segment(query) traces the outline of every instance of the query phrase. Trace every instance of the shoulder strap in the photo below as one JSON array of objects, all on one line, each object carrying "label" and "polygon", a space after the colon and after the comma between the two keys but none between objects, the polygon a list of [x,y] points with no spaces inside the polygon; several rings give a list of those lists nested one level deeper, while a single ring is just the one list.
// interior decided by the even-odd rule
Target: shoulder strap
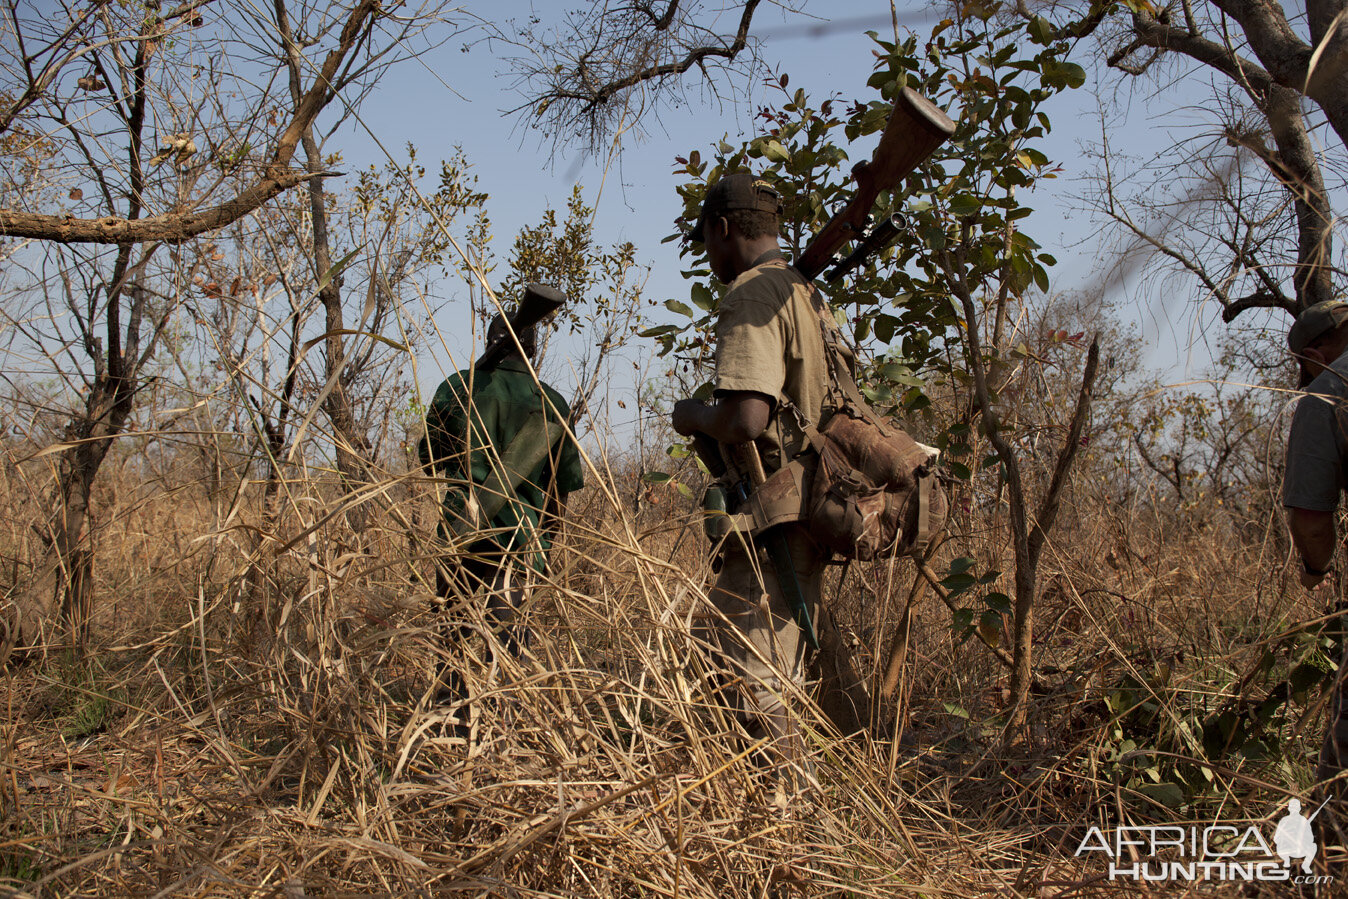
[{"label": "shoulder strap", "polygon": [[884,436],[890,436],[890,431],[880,415],[876,413],[860,393],[852,369],[848,365],[841,346],[841,336],[816,286],[809,283],[810,296],[819,320],[827,363],[831,390],[840,396],[841,400],[837,405],[848,409],[855,416],[866,420],[878,428]]}]

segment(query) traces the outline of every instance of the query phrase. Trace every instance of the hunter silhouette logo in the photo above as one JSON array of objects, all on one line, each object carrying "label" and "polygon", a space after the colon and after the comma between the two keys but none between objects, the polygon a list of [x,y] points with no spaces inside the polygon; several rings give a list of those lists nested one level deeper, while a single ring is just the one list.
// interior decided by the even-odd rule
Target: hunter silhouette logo
[{"label": "hunter silhouette logo", "polygon": [[1291,798],[1273,833],[1272,847],[1265,838],[1267,824],[1238,827],[1230,823],[1121,826],[1109,832],[1098,826],[1091,826],[1075,852],[1076,858],[1089,857],[1088,853],[1102,853],[1101,862],[1107,861],[1109,880],[1127,879],[1146,882],[1281,881],[1298,885],[1333,883],[1333,876],[1310,874],[1319,850],[1312,824],[1327,802],[1305,817],[1300,799]]},{"label": "hunter silhouette logo", "polygon": [[1324,803],[1308,818],[1301,814],[1301,802],[1294,798],[1288,801],[1288,814],[1278,823],[1274,836],[1276,851],[1286,868],[1291,868],[1291,858],[1302,859],[1302,872],[1309,873],[1318,850],[1311,824],[1329,800]]}]

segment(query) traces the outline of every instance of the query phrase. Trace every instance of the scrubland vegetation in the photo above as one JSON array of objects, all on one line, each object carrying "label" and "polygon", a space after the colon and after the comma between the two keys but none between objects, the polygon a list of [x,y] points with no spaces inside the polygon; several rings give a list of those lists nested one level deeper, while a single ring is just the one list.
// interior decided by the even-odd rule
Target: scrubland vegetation
[{"label": "scrubland vegetation", "polygon": [[[1333,242],[1347,113],[1333,3],[1283,29],[1194,2],[1175,14],[1144,2],[1071,9],[967,3],[929,27],[872,34],[876,64],[869,84],[814,98],[777,71],[756,96],[755,133],[669,153],[684,184],[643,211],[686,231],[711,180],[744,167],[775,183],[788,207],[782,244],[796,254],[852,193],[851,152],[884,127],[899,91],[910,86],[953,114],[957,133],[875,210],[902,213],[899,240],[825,292],[860,353],[859,380],[870,399],[942,452],[953,514],[928,557],[831,568],[825,590],[834,635],[795,701],[819,782],[779,802],[773,775],[713,702],[711,661],[694,635],[711,575],[696,499],[707,479],[664,426],[669,403],[705,383],[717,294],[693,248],[671,244],[691,271],[686,304],[648,287],[649,247],[601,244],[583,187],[494,253],[490,193],[461,152],[432,166],[412,148],[339,179],[340,135],[391,67],[460,39],[487,45],[518,78],[520,122],[556,144],[612,151],[696,75],[713,97],[768,74],[754,57],[754,1],[724,7],[740,16],[733,40],[703,5],[596,4],[562,22],[494,22],[436,3],[157,4],[118,0],[49,15],[10,3],[0,53],[0,661],[0,889],[22,896],[1053,896],[1171,893],[1190,887],[1110,879],[1104,859],[1077,851],[1091,828],[1191,824],[1271,831],[1292,797],[1308,800],[1338,646],[1333,592],[1299,588],[1277,496],[1290,373],[1276,316],[1335,295],[1344,266]],[[432,371],[466,364],[464,335],[440,333],[447,321],[480,323],[531,280],[556,284],[573,300],[548,334],[542,375],[567,389],[590,467],[526,615],[536,638],[522,660],[444,639],[431,603],[438,485],[411,463]],[[1058,260],[1026,232],[1062,165],[1046,151],[1059,97],[1095,78],[1102,97],[1127,78],[1158,93],[1194,87],[1173,59],[1203,68],[1199,125],[1139,161],[1102,141],[1074,164],[1082,231],[1122,235],[1091,289],[1068,294],[1049,277]],[[1229,338],[1202,382],[1168,385],[1140,363],[1148,348],[1104,302],[1122,283],[1165,298],[1167,316],[1219,308]],[[466,742],[430,700],[442,660],[464,668],[475,700]],[[1320,873],[1341,863],[1345,840],[1321,826]],[[1193,885],[1192,889],[1282,895],[1285,884]],[[475,603],[456,610],[486,632]]]},{"label": "scrubland vegetation", "polygon": [[[690,636],[710,576],[695,506],[677,486],[698,487],[700,475],[687,464],[666,483],[641,478],[670,460],[590,452],[591,484],[574,500],[550,574],[527,613],[537,638],[525,660],[470,664],[479,704],[470,748],[448,736],[427,697],[441,644],[429,609],[435,485],[408,470],[400,438],[379,479],[352,495],[323,461],[284,469],[278,513],[264,508],[266,467],[239,435],[201,430],[120,443],[93,498],[92,620],[79,646],[57,627],[42,645],[14,651],[5,664],[3,877],[28,895],[413,895],[421,891],[497,895],[1074,895],[1107,888],[1098,866],[1072,857],[1089,824],[1270,820],[1286,796],[1307,794],[1321,727],[1327,643],[1315,626],[1322,611],[1294,584],[1277,507],[1276,401],[1257,404],[1248,423],[1211,404],[1177,412],[1121,383],[1096,398],[1096,416],[1042,566],[1027,727],[1007,734],[1008,671],[986,643],[1008,654],[1000,571],[1010,570],[1004,493],[992,468],[952,490],[955,511],[946,541],[929,561],[954,612],[907,560],[836,569],[825,594],[877,704],[871,732],[844,737],[800,698],[821,785],[782,810],[708,694],[706,655]],[[5,593],[23,590],[42,559],[52,473],[44,439],[23,439],[11,406],[3,487]],[[1013,377],[1032,407],[1064,406],[1053,373],[1083,353],[1055,327],[1041,334],[1044,363],[1025,362]],[[1159,427],[1202,435],[1155,470],[1130,465],[1129,443],[1156,436],[1126,422],[1127,411],[1151,403]],[[1232,438],[1255,459],[1246,479],[1215,483],[1210,460]],[[929,415],[953,415],[969,398],[953,389]],[[900,662],[892,696],[879,698],[893,656]],[[1020,441],[1055,439],[1052,418]],[[1047,477],[1028,449],[1027,472]],[[964,458],[987,451],[975,435]],[[368,510],[353,528],[352,501]],[[1179,472],[1184,494],[1161,475]]]}]

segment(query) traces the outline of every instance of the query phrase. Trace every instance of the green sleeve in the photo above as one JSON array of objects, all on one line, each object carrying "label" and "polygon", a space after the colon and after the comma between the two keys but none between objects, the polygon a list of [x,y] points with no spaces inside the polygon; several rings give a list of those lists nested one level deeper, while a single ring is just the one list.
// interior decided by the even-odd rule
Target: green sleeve
[{"label": "green sleeve", "polygon": [[[561,438],[555,463],[553,483],[558,494],[562,496],[580,490],[584,485],[584,471],[579,452],[579,448],[570,431]],[[568,404],[552,389],[547,393],[563,422],[569,418],[570,412]]]},{"label": "green sleeve", "polygon": [[569,434],[562,439],[557,468],[556,482],[558,494],[565,495],[576,491],[584,487],[584,471],[579,452],[579,447]]},{"label": "green sleeve", "polygon": [[445,380],[438,388],[427,411],[426,420],[426,437],[420,446],[423,464],[433,464],[436,471],[450,477],[463,478],[463,465],[467,434],[466,386],[460,373]]}]

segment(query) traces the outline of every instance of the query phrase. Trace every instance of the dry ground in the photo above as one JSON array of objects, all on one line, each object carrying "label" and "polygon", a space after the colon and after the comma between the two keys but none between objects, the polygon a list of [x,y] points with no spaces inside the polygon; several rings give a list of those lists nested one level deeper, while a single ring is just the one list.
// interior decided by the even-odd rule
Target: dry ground
[{"label": "dry ground", "polygon": [[[1253,536],[1224,522],[1102,503],[1082,484],[1042,571],[1032,732],[1013,746],[1001,740],[1005,673],[986,646],[952,625],[952,613],[926,587],[915,592],[913,563],[852,567],[831,576],[828,594],[864,672],[882,675],[908,598],[916,594],[897,700],[885,700],[876,734],[842,738],[800,697],[820,784],[782,809],[746,746],[708,700],[706,656],[690,635],[709,576],[690,502],[671,487],[646,487],[627,475],[583,494],[530,615],[537,639],[523,662],[470,660],[476,703],[471,741],[456,740],[427,699],[441,645],[426,583],[431,507],[401,483],[379,494],[364,531],[349,528],[335,490],[316,481],[294,482],[284,519],[268,526],[258,511],[258,486],[208,491],[186,464],[153,474],[125,466],[96,497],[96,624],[86,653],[56,640],[5,667],[0,772],[0,885],[27,896],[843,896],[1071,896],[1184,893],[1183,888],[1109,883],[1099,862],[1073,856],[1088,827],[1187,821],[1257,822],[1267,834],[1287,796],[1308,796],[1324,702],[1316,686],[1279,703],[1260,747],[1206,757],[1201,724],[1226,709],[1237,722],[1317,645],[1296,627],[1319,610],[1287,582],[1275,522]],[[7,592],[32,579],[40,477],[9,466],[0,500],[17,513],[0,526]],[[961,501],[950,539],[931,563],[943,575],[956,555],[976,558],[980,571],[1007,566],[999,506]],[[982,610],[976,590],[953,601]]]}]

